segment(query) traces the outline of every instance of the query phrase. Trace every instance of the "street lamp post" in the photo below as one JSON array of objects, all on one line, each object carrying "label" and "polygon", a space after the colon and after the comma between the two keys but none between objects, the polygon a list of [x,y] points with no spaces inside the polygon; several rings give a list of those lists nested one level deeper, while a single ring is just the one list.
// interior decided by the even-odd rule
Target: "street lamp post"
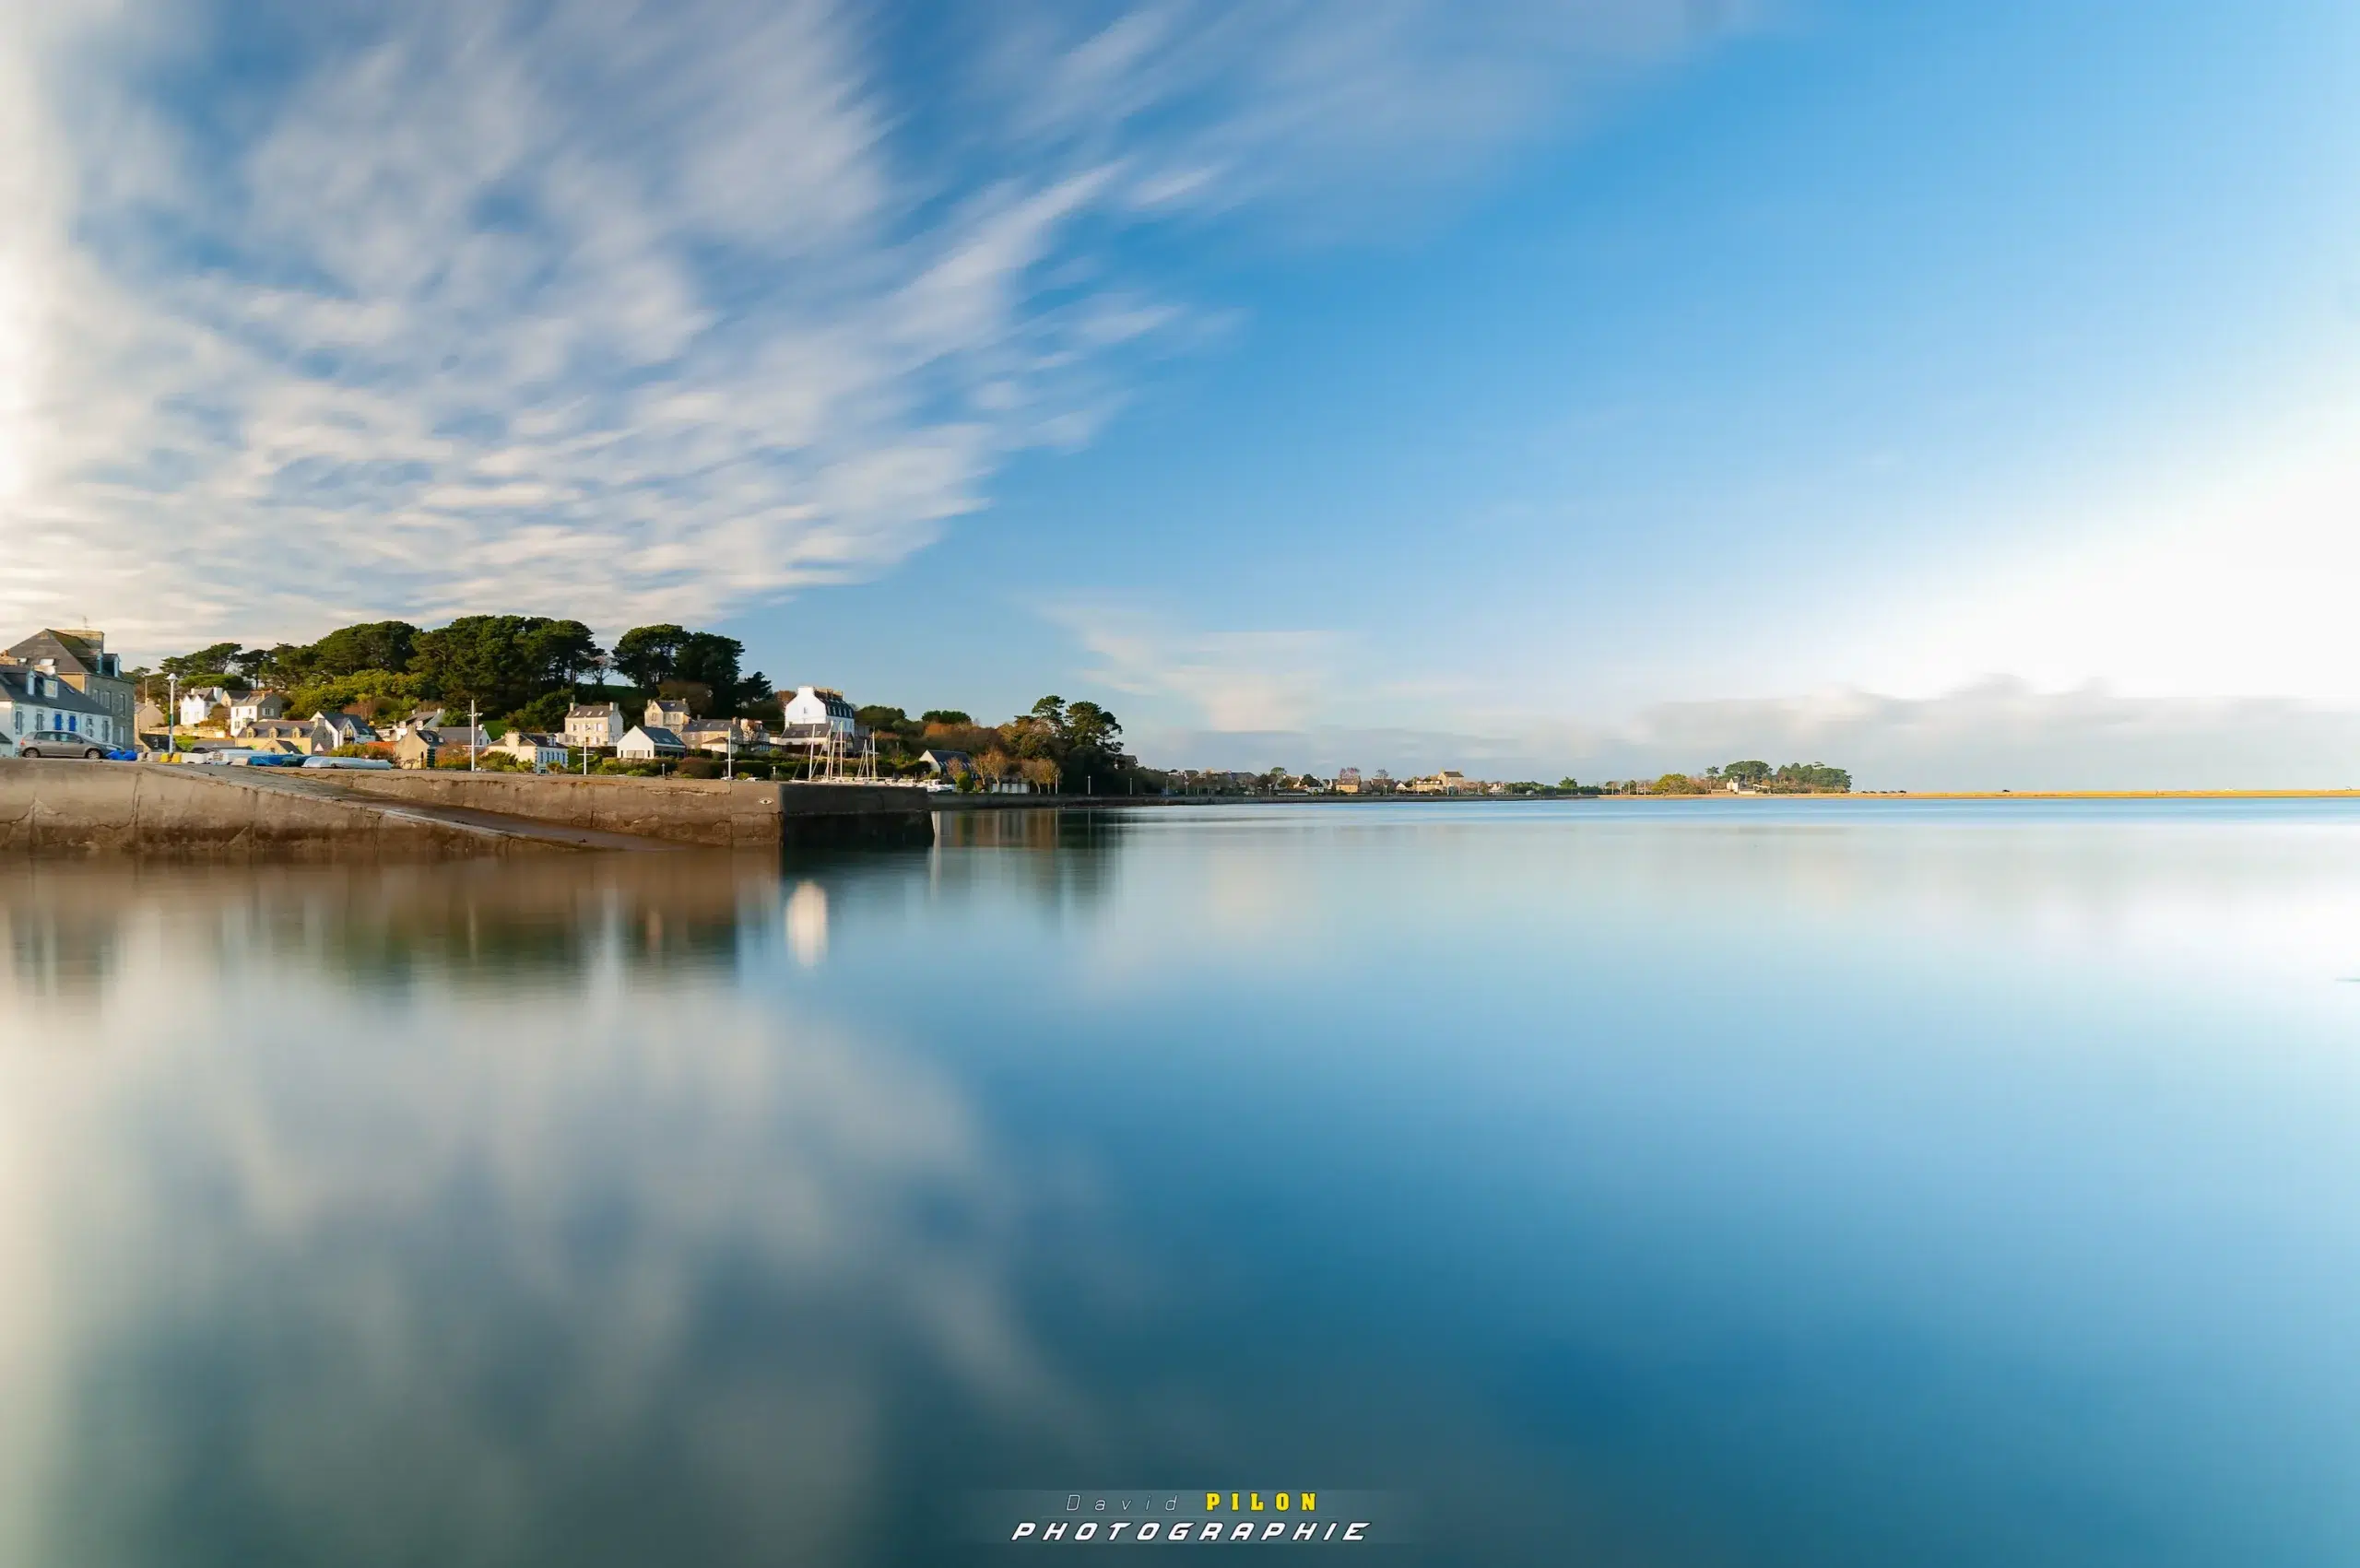
[{"label": "street lamp post", "polygon": [[170,706],[168,713],[168,757],[176,758],[177,704],[177,675],[168,675],[168,692]]},{"label": "street lamp post", "polygon": [[477,700],[470,698],[470,727],[469,769],[470,772],[477,771],[477,760],[479,738],[479,716]]}]

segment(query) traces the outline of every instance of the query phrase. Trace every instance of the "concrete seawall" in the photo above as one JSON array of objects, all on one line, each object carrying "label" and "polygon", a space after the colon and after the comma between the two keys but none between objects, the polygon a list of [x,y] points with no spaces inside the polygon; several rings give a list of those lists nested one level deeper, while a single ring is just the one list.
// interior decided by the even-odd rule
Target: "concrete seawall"
[{"label": "concrete seawall", "polygon": [[754,848],[812,843],[923,844],[932,842],[931,798],[919,791],[892,786],[809,785],[763,782],[418,771],[338,773],[337,786],[357,796],[474,809],[604,832],[705,847]]},{"label": "concrete seawall", "polygon": [[237,776],[247,770],[0,758],[0,857],[30,858],[112,856],[199,860],[287,859],[317,860],[428,859],[565,851],[584,847],[578,840],[448,819],[336,796],[335,792]]},{"label": "concrete seawall", "polygon": [[737,849],[924,845],[933,843],[932,809],[941,797],[891,786],[816,786],[769,783],[490,773],[281,770],[0,759],[0,857],[126,856],[162,858],[418,859],[600,848],[691,846]]}]

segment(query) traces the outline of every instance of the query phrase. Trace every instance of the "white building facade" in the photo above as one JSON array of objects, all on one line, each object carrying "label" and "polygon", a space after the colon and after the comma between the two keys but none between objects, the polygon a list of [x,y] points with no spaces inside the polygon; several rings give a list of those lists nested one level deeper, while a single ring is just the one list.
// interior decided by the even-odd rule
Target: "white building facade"
[{"label": "white building facade", "polygon": [[206,687],[183,690],[179,694],[178,723],[184,726],[195,726],[206,723],[214,707],[229,705],[230,695],[224,688]]},{"label": "white building facade", "polygon": [[104,706],[66,684],[60,677],[30,666],[0,665],[0,732],[12,753],[31,748],[44,754],[75,755],[91,748],[112,749],[130,744],[116,716]]},{"label": "white building facade", "polygon": [[671,730],[659,726],[634,726],[616,746],[617,756],[621,760],[645,761],[683,757],[687,749],[680,738]]},{"label": "white building facade", "polygon": [[314,754],[328,754],[344,746],[377,743],[380,737],[372,726],[349,714],[338,712],[316,713],[312,723],[312,749]]},{"label": "white building facade", "polygon": [[804,685],[782,702],[783,719],[780,739],[796,744],[849,742],[861,734],[856,711],[840,690]]},{"label": "white building facade", "polygon": [[568,746],[596,749],[611,749],[620,744],[629,728],[619,704],[610,701],[600,704],[575,704],[569,709],[564,724],[563,739]]},{"label": "white building facade", "polygon": [[285,700],[275,690],[258,690],[232,699],[228,702],[230,734],[233,737],[244,735],[252,725],[260,721],[280,719],[285,713]]}]

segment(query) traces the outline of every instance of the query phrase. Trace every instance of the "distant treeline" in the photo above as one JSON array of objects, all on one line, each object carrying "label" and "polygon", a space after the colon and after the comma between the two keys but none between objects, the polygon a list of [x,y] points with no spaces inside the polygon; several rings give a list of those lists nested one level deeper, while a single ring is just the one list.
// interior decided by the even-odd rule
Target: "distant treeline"
[{"label": "distant treeline", "polygon": [[881,770],[907,772],[918,770],[923,752],[957,753],[964,759],[951,767],[951,776],[962,787],[981,789],[1021,777],[1038,788],[1070,793],[1124,794],[1159,792],[1166,786],[1166,774],[1145,768],[1121,747],[1121,722],[1098,703],[1050,695],[1038,700],[1030,711],[997,725],[976,724],[966,712],[930,709],[913,721],[901,707],[862,706],[856,715],[876,738]]},{"label": "distant treeline", "polygon": [[[743,644],[737,639],[667,624],[633,628],[607,651],[580,620],[514,615],[466,616],[431,631],[395,619],[343,627],[311,643],[249,648],[225,642],[165,660],[134,676],[175,675],[183,687],[218,685],[235,693],[264,686],[284,690],[291,714],[343,710],[372,719],[427,703],[476,704],[485,716],[537,731],[561,728],[566,711],[595,679],[608,695],[639,698],[653,693],[679,698],[699,716],[776,716],[777,700],[765,674],[742,672]],[[603,685],[610,672],[630,682],[620,694]]]},{"label": "distant treeline", "polygon": [[1696,795],[1727,792],[1733,784],[1742,790],[1774,794],[1849,793],[1853,784],[1847,771],[1821,762],[1791,762],[1776,768],[1759,760],[1744,760],[1705,769],[1702,774],[1667,773],[1651,782],[1629,781],[1620,786],[1622,793],[1658,795]]}]

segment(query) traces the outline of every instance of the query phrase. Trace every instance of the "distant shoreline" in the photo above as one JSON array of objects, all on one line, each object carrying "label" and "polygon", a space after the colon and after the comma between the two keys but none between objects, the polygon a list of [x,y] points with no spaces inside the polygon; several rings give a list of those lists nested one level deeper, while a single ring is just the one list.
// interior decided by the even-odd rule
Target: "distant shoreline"
[{"label": "distant shoreline", "polygon": [[1735,796],[1729,798],[1832,799],[1860,800],[2005,800],[2204,799],[2360,798],[2360,789],[2241,789],[2237,790],[1979,791],[1937,791],[1890,793],[1858,792],[1844,795],[1760,796]]},{"label": "distant shoreline", "polygon": [[1642,795],[1422,795],[1401,794],[1345,796],[1332,795],[1119,796],[1042,796],[1043,806],[1348,804],[1406,802],[1462,805],[1489,805],[1539,801],[1645,801],[1669,804],[1718,801],[1846,801],[1852,802],[2184,799],[2360,799],[2360,788],[2347,789],[2143,790],[2078,791],[2058,790],[1983,791],[1729,793]]}]

